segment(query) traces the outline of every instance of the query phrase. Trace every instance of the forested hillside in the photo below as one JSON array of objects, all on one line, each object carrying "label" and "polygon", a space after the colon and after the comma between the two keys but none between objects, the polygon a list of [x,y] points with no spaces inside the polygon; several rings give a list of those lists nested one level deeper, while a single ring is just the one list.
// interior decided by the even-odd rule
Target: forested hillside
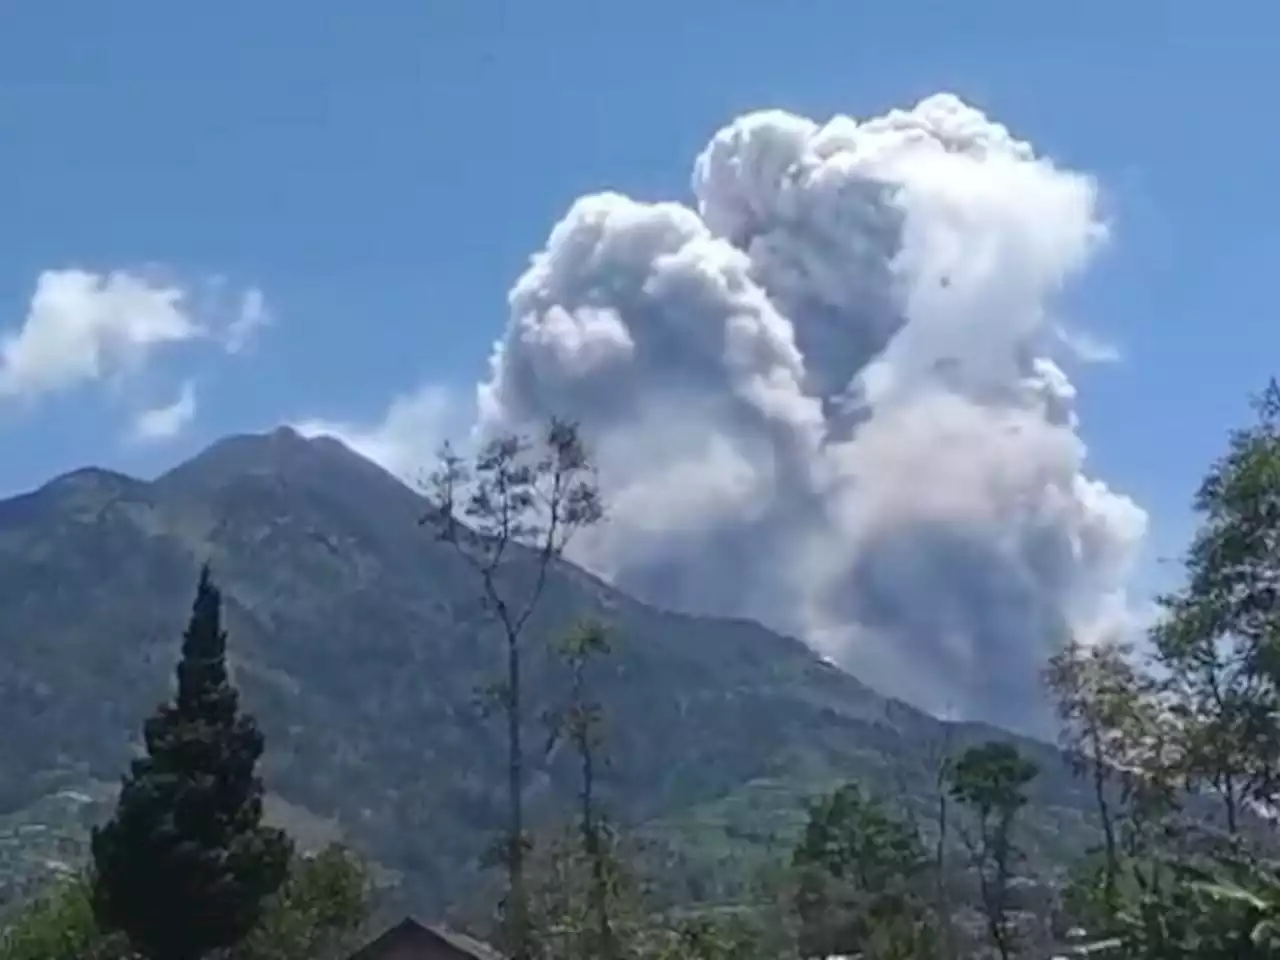
[{"label": "forested hillside", "polygon": [[[423,904],[439,907],[465,896],[477,856],[502,822],[502,733],[476,709],[476,691],[500,674],[500,652],[465,563],[419,523],[428,505],[420,495],[336,442],[281,432],[229,438],[150,483],[96,469],[83,469],[0,505],[0,720],[11,733],[1,742],[3,811],[17,812],[62,788],[113,783],[137,744],[140,719],[165,694],[199,563],[209,560],[223,588],[235,677],[267,734],[266,777],[283,816],[317,834],[348,837],[403,877]],[[607,705],[610,764],[601,784],[614,815],[674,849],[666,854],[706,899],[721,898],[742,884],[736,862],[758,863],[759,848],[794,838],[808,797],[851,775],[862,775],[897,794],[900,785],[926,807],[944,726],[901,703],[884,699],[795,641],[748,622],[676,615],[636,602],[568,563],[556,563],[531,628],[528,716],[535,719],[558,701],[564,678],[546,643],[582,616],[600,616],[615,638],[616,653],[600,666],[599,697]],[[1047,747],[1034,745],[1049,778],[1037,796],[1038,843],[1050,857],[1080,842],[1084,797]],[[552,816],[576,788],[564,749],[532,757],[528,791],[535,816]],[[961,728],[956,742],[980,740],[988,731]]]}]

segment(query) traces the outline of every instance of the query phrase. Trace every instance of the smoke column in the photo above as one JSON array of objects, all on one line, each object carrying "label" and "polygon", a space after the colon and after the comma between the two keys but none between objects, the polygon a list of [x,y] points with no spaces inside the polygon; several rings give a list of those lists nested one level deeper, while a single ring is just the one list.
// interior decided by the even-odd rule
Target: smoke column
[{"label": "smoke column", "polygon": [[1060,364],[1070,354],[1053,311],[1055,297],[1107,239],[1091,178],[1059,167],[952,95],[936,95],[913,107],[860,122],[841,115],[824,124],[776,110],[745,115],[717,132],[693,164],[692,204],[641,202],[612,192],[574,202],[509,294],[510,317],[478,394],[481,431],[531,428],[551,415],[575,417],[593,446],[610,506],[611,522],[577,545],[579,560],[620,586],[667,607],[751,617],[803,638],[877,688],[930,709],[1035,730],[1046,716],[1036,674],[1068,630],[1088,637],[1124,624],[1126,580],[1147,519],[1138,505],[1084,473],[1085,452],[1073,410],[1074,390]]}]

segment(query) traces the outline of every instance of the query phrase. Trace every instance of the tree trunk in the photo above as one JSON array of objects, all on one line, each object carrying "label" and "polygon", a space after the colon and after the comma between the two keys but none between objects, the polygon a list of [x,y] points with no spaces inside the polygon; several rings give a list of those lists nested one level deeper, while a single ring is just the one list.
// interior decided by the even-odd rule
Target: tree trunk
[{"label": "tree trunk", "polygon": [[1238,832],[1238,810],[1239,804],[1237,794],[1237,788],[1234,776],[1228,772],[1223,775],[1223,788],[1222,793],[1226,817],[1226,830],[1233,838]]},{"label": "tree trunk", "polygon": [[508,688],[507,704],[509,763],[508,767],[509,815],[509,841],[508,860],[509,890],[509,935],[513,960],[531,960],[524,872],[523,789],[523,760],[521,710],[521,675],[518,636],[508,635]]},{"label": "tree trunk", "polygon": [[1105,863],[1104,886],[1104,896],[1109,919],[1113,918],[1117,905],[1116,901],[1119,866],[1119,855],[1114,823],[1106,793],[1107,777],[1103,759],[1100,752],[1100,740],[1095,731],[1093,735],[1093,756],[1091,762],[1095,797],[1103,832]]},{"label": "tree trunk", "polygon": [[615,953],[608,906],[607,879],[599,825],[594,811],[594,758],[590,740],[590,728],[583,728],[581,748],[583,785],[582,800],[582,822],[584,849],[590,862],[591,874],[590,907],[595,921],[598,940],[597,947],[602,960],[611,960]]}]

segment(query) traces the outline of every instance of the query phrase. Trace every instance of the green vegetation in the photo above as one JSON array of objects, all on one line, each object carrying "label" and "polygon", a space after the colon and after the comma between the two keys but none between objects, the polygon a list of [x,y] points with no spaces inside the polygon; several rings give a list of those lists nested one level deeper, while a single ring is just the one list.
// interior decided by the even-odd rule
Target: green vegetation
[{"label": "green vegetation", "polygon": [[995,741],[968,749],[950,769],[950,793],[952,798],[970,809],[975,823],[975,837],[966,837],[981,895],[981,906],[991,941],[1002,960],[1008,960],[1014,951],[1015,934],[1010,922],[1011,888],[1020,854],[1014,836],[1015,818],[1027,804],[1026,788],[1039,773],[1036,765],[1020,756],[1016,747]]},{"label": "green vegetation", "polygon": [[263,787],[255,769],[265,744],[254,720],[238,711],[238,696],[226,672],[226,635],[221,628],[221,598],[206,567],[201,572],[192,617],[184,638],[174,700],[161,706],[145,726],[146,755],[134,761],[121,790],[116,814],[92,835],[94,915],[103,929],[122,932],[148,960],[197,960],[214,950],[240,943],[257,924],[265,901],[282,886],[292,849],[282,831],[261,825]]},{"label": "green vegetation", "polygon": [[608,821],[598,807],[596,792],[597,768],[602,758],[603,706],[591,698],[590,669],[594,660],[611,652],[605,628],[597,622],[584,622],[569,632],[558,647],[571,677],[569,699],[565,709],[550,714],[548,725],[553,738],[566,733],[577,754],[580,766],[579,812],[577,825],[581,856],[585,861],[590,879],[587,891],[590,936],[586,945],[586,953],[601,960],[613,960],[622,950],[613,924],[612,905],[618,881],[616,849]]},{"label": "green vegetation", "polygon": [[[0,506],[0,719],[9,735],[0,744],[0,883],[18,894],[48,874],[44,859],[81,863],[88,827],[76,817],[52,823],[80,853],[45,856],[45,841],[33,834],[19,847],[5,845],[5,824],[31,823],[64,789],[96,796],[136,757],[139,716],[170,693],[175,637],[185,625],[193,585],[206,558],[216,571],[232,645],[228,669],[269,744],[262,761],[268,818],[310,850],[338,840],[366,853],[402,903],[427,916],[468,909],[489,883],[480,856],[509,828],[507,742],[501,711],[486,719],[493,682],[503,680],[504,633],[480,599],[483,587],[468,560],[419,524],[430,506],[421,496],[339,444],[283,432],[225,440],[149,484],[101,471],[80,471]],[[593,665],[590,698],[607,707],[607,762],[596,771],[595,797],[617,827],[644,841],[645,873],[662,872],[656,891],[671,904],[733,902],[751,894],[751,878],[787,851],[803,829],[805,802],[852,777],[901,794],[918,815],[935,805],[934,752],[949,728],[821,662],[805,645],[749,622],[680,615],[641,604],[566,563],[554,562],[523,633],[525,829],[535,835],[557,827],[580,793],[580,766],[569,738],[544,752],[541,718],[566,706],[572,678],[555,646],[577,621],[606,623],[616,648]],[[1045,744],[1016,741],[1044,769],[1026,813],[1028,856],[1048,864],[1092,841],[1090,796]],[[504,560],[503,590],[537,569],[536,551],[516,549]],[[960,725],[951,734],[957,749],[998,736],[998,730]]]},{"label": "green vegetation", "polygon": [[[230,950],[220,952],[228,960],[339,960],[364,935],[372,904],[372,890],[365,867],[357,856],[335,845],[315,855],[295,858],[290,864],[288,879],[277,893],[267,900],[256,926]],[[132,960],[135,956],[125,936],[103,932],[94,917],[92,878],[87,873],[68,876],[53,882],[10,920],[0,937],[0,956],[8,960]]]},{"label": "green vegetation", "polygon": [[[150,559],[113,569],[113,594],[86,586],[84,615],[130,623],[139,575],[161,593],[196,544],[232,570],[227,609],[234,625],[236,678],[263,716],[267,741],[241,713],[227,667],[218,591],[203,573],[178,672],[178,695],[146,724],[146,756],[133,760],[113,818],[94,834],[92,863],[62,876],[7,917],[0,960],[50,958],[336,958],[366,931],[378,877],[399,881],[383,900],[467,900],[473,931],[530,960],[753,960],[854,954],[868,960],[948,960],[1076,955],[1128,960],[1253,960],[1280,955],[1280,863],[1273,829],[1280,791],[1280,388],[1273,384],[1207,477],[1194,502],[1202,522],[1188,552],[1186,584],[1167,598],[1146,646],[1103,637],[1072,641],[1045,667],[1046,686],[1058,703],[1063,751],[972,725],[945,725],[873,694],[792,642],[749,624],[664,614],[631,601],[559,560],[561,514],[539,483],[584,506],[574,528],[601,516],[586,458],[570,428],[555,424],[542,445],[512,440],[484,453],[469,475],[493,478],[460,513],[444,498],[442,543],[405,540],[423,514],[423,501],[343,450],[287,435],[223,446],[149,486],[110,476],[65,478],[0,518],[0,566],[20,555],[75,570],[67,543],[86,561],[117,557],[121,541]],[[43,765],[30,745],[8,744],[12,798],[66,796],[72,782],[93,782],[113,753],[100,743],[118,709],[108,702],[72,708],[42,675],[84,683],[83,664],[58,667],[17,641],[0,719],[23,697],[70,721],[86,743],[61,742]],[[258,757],[295,823],[336,825],[374,855],[365,862],[337,845],[304,857],[264,821]],[[475,867],[442,896],[440,877],[478,859],[483,836],[498,837],[499,883]],[[61,608],[41,612],[87,661],[98,655]],[[544,723],[545,748],[532,750],[535,717]],[[505,722],[497,732],[484,720],[493,705]],[[506,665],[497,686],[487,672],[495,661]]]},{"label": "green vegetation", "polygon": [[112,960],[194,960],[214,953],[245,960],[328,957],[362,924],[368,912],[371,890],[364,867],[347,852],[334,846],[305,861],[293,863],[293,846],[282,831],[263,825],[263,786],[255,771],[265,743],[253,719],[241,712],[226,670],[226,634],[221,627],[221,597],[206,566],[201,573],[178,668],[175,698],[161,705],[144,726],[145,755],[135,760],[122,784],[114,815],[91,833],[92,863],[85,871],[61,878],[10,919],[0,939],[0,955],[9,960],[43,960],[49,958]]},{"label": "green vegetation", "polygon": [[866,797],[856,784],[847,784],[813,805],[803,837],[793,853],[792,863],[799,877],[795,909],[801,925],[800,948],[805,956],[825,956],[849,952],[921,950],[931,931],[927,920],[928,886],[923,882],[930,864],[918,828],[913,822],[889,810],[884,803]]},{"label": "green vegetation", "polygon": [[293,860],[288,878],[278,893],[268,901],[267,907],[256,925],[236,948],[234,960],[338,960],[356,947],[371,915],[374,887],[367,866],[353,853],[337,845],[331,845],[313,855]]}]

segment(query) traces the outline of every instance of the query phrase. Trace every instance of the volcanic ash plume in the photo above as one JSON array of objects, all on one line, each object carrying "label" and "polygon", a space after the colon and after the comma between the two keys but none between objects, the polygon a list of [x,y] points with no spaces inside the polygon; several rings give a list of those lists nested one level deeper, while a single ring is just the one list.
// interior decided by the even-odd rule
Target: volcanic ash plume
[{"label": "volcanic ash plume", "polygon": [[610,192],[575,202],[510,293],[510,319],[479,392],[481,429],[527,429],[551,415],[575,417],[593,445],[610,505],[611,522],[578,545],[580,561],[627,589],[669,607],[751,617],[804,638],[874,686],[930,708],[1033,730],[1045,714],[1035,674],[1069,628],[1092,634],[1124,617],[1126,577],[1147,520],[1139,506],[1082,473],[1085,452],[1073,411],[1074,389],[1052,355],[1063,346],[1051,301],[1105,239],[1092,180],[1036,156],[1030,145],[950,95],[863,122],[839,116],[824,125],[776,110],[746,115],[717,133],[696,160],[692,181],[695,205],[641,202]]}]

